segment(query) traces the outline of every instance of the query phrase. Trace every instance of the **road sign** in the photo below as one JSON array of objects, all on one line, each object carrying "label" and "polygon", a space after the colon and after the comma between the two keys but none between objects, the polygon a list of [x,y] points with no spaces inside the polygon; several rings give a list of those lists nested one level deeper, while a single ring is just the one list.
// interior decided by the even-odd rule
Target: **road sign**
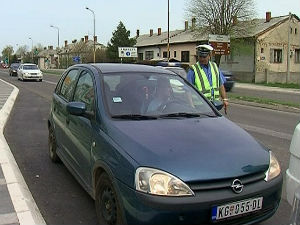
[{"label": "road sign", "polygon": [[210,33],[209,38],[209,43],[214,49],[214,53],[217,55],[229,55],[230,53],[230,36],[224,35],[211,35]]},{"label": "road sign", "polygon": [[79,63],[80,61],[80,56],[74,56],[73,58],[72,56],[73,62]]},{"label": "road sign", "polygon": [[119,52],[119,56],[120,58],[137,57],[137,48],[133,47],[119,47],[118,50]]}]

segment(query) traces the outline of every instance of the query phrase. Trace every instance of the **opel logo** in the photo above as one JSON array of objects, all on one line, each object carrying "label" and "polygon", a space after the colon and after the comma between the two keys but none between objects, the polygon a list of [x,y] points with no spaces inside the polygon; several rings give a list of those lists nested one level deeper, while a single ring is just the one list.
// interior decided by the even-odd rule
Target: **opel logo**
[{"label": "opel logo", "polygon": [[232,183],[231,187],[233,191],[234,192],[238,194],[242,192],[243,190],[244,185],[242,183],[239,179],[235,179]]}]

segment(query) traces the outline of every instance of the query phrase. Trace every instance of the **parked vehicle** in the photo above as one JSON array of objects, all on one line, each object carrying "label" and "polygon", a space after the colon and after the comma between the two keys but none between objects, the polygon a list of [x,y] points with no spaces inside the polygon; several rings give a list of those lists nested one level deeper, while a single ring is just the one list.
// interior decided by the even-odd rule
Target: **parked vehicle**
[{"label": "parked vehicle", "polygon": [[25,63],[20,65],[17,71],[18,80],[23,80],[21,81],[30,80],[35,80],[42,81],[43,77],[43,76],[42,72],[41,72],[36,64]]},{"label": "parked vehicle", "polygon": [[230,92],[234,86],[235,83],[233,74],[231,73],[233,72],[227,71],[223,71],[222,69],[222,72],[225,78],[226,78],[226,83],[225,81],[224,85],[226,92]]},{"label": "parked vehicle", "polygon": [[277,209],[281,198],[282,178],[279,164],[274,154],[257,142],[245,131],[226,118],[186,80],[170,71],[152,66],[123,64],[77,64],[65,70],[54,91],[48,123],[49,135],[49,156],[54,163],[61,160],[95,201],[96,211],[100,224],[205,224],[213,222],[220,224],[253,224],[271,217]]},{"label": "parked vehicle", "polygon": [[297,187],[300,187],[300,122],[299,122],[295,129],[290,146],[290,156],[289,167],[286,172],[286,185],[287,199],[291,206],[293,204],[294,194]]},{"label": "parked vehicle", "polygon": [[17,71],[20,65],[20,63],[12,63],[9,68],[9,75],[12,76],[17,76]]}]

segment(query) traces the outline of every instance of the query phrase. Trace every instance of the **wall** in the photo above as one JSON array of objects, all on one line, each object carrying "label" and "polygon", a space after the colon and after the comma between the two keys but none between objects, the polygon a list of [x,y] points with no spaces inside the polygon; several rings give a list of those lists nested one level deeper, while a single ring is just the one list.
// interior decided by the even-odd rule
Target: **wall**
[{"label": "wall", "polygon": [[255,51],[254,43],[255,43],[253,39],[251,38],[247,38],[249,39],[231,39],[230,48],[230,55],[228,56],[223,55],[221,58],[220,65],[221,70],[225,70],[230,71],[233,73],[236,80],[245,81],[246,81],[250,82],[254,80],[254,54],[255,56],[254,49]]},{"label": "wall", "polygon": [[[256,75],[255,82],[286,83],[287,79],[287,75],[288,39],[288,31],[289,33],[288,20],[273,29],[258,37],[256,44],[256,49],[257,53],[256,62],[257,65],[256,70]],[[294,50],[300,48],[300,24],[298,20],[294,18],[292,18],[290,25],[292,29],[293,33],[290,33],[290,49],[293,53],[291,54],[290,61],[290,71],[291,79],[289,82],[295,83],[299,83],[300,78],[300,64],[295,62],[295,57]],[[271,49],[282,49],[282,63],[275,63],[271,61]],[[297,34],[295,34],[295,28],[297,28]],[[260,51],[263,47],[263,52]]]},{"label": "wall", "polygon": [[161,54],[163,54],[160,51],[160,47],[158,46],[150,46],[148,47],[139,47],[137,50],[138,54],[141,53],[143,53],[143,60],[145,60],[146,52],[147,51],[152,51],[154,52],[153,56],[154,58],[152,59],[157,60],[158,60],[162,58]]}]

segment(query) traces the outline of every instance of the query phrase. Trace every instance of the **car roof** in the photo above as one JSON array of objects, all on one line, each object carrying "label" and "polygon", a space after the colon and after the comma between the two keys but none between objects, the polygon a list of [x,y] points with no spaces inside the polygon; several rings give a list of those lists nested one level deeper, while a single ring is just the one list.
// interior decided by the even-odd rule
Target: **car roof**
[{"label": "car roof", "polygon": [[128,72],[146,72],[163,73],[172,74],[172,72],[159,68],[153,66],[137,64],[129,64],[111,63],[100,63],[96,64],[77,64],[76,66],[94,67],[100,70],[102,74],[103,73],[109,73]]}]

